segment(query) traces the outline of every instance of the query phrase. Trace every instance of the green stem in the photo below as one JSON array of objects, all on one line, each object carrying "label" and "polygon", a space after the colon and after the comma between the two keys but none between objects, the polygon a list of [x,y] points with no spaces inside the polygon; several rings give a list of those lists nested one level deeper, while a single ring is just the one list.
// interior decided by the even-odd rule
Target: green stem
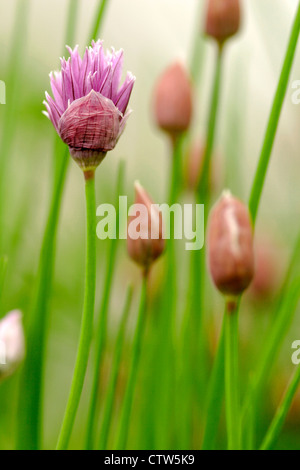
[{"label": "green stem", "polygon": [[243,427],[249,428],[249,417],[256,409],[264,387],[270,375],[272,369],[272,365],[277,357],[284,338],[290,326],[299,300],[300,292],[300,279],[296,278],[283,292],[281,302],[279,307],[273,316],[275,318],[261,354],[257,370],[255,372],[251,386],[245,400],[243,407]]},{"label": "green stem", "polygon": [[300,252],[300,232],[299,232],[293,247],[288,266],[287,272],[286,272],[284,280],[283,285],[279,293],[279,299],[282,300],[283,295],[291,280],[293,275],[296,273],[299,274]]},{"label": "green stem", "polygon": [[[196,198],[198,203],[209,204],[209,175],[212,156],[215,142],[217,118],[220,98],[221,76],[222,66],[223,48],[218,48],[218,54],[216,60],[215,73],[211,99],[208,121],[207,136],[206,145],[201,176],[199,182]],[[203,341],[203,319],[204,303],[205,281],[205,251],[204,248],[192,253],[193,286],[193,310],[198,319],[196,319],[201,336],[201,347],[203,348],[202,339]],[[207,218],[208,208],[205,206],[205,219]]]},{"label": "green stem", "polygon": [[218,110],[219,108],[220,96],[221,76],[222,68],[223,48],[219,46],[216,61],[214,80],[211,99],[207,133],[206,141],[205,154],[204,154],[202,171],[198,187],[198,198],[200,203],[206,203],[208,198],[209,180],[209,176],[211,160],[215,142],[216,129]]},{"label": "green stem", "polygon": [[171,179],[171,183],[169,191],[169,204],[171,205],[177,202],[179,196],[181,191],[182,183],[182,175],[181,168],[182,160],[181,162],[182,156],[182,145],[184,137],[185,136],[181,135],[172,140],[172,164]]},{"label": "green stem", "polygon": [[[18,112],[19,106],[22,96],[22,88],[20,80],[22,76],[22,64],[26,48],[28,20],[30,3],[28,0],[19,0],[16,5],[15,23],[13,29],[10,52],[8,56],[9,60],[7,75],[5,78],[6,88],[6,104],[3,108],[3,119],[1,136],[0,157],[0,226],[2,227],[5,214],[5,209],[6,205],[4,201],[6,189],[10,189],[10,186],[6,186],[8,166],[11,160],[11,152],[17,125],[19,113]],[[0,252],[2,252],[4,244],[6,244],[6,240],[3,239],[5,235],[1,229],[0,236]],[[2,75],[0,79],[5,79]]]},{"label": "green stem", "polygon": [[78,13],[79,7],[79,0],[70,0],[68,11],[68,22],[66,36],[66,44],[71,47],[75,46],[74,45],[73,43],[74,41],[76,25],[76,21]]},{"label": "green stem", "polygon": [[282,428],[285,420],[290,408],[294,397],[297,391],[300,384],[300,367],[297,367],[290,383],[288,387],[285,395],[281,403],[271,424],[260,450],[272,450],[274,447],[278,438]]},{"label": "green stem", "polygon": [[255,223],[262,192],[271,155],[280,116],[287,88],[290,74],[294,58],[300,30],[300,3],[299,3],[296,16],[293,25],[284,61],[271,111],[260,157],[251,191],[249,203],[249,207],[253,222]]},{"label": "green stem", "polygon": [[[206,42],[203,36],[199,30],[199,25],[203,18],[203,11],[204,3],[202,0],[199,4],[197,13],[195,17],[196,18],[194,35],[191,47],[189,65],[189,70],[190,76],[197,91],[197,101],[202,101],[202,97],[203,87],[199,87],[202,83],[202,76],[205,69],[203,66],[205,58],[206,50]],[[192,145],[193,137],[193,126],[190,126],[185,135],[183,143],[184,150],[184,154],[188,154]]]},{"label": "green stem", "polygon": [[240,450],[240,430],[239,407],[239,392],[238,369],[238,319],[237,304],[234,299],[234,307],[231,301],[227,301],[225,316],[225,386],[226,408],[227,433],[228,439],[228,450]]},{"label": "green stem", "polygon": [[95,16],[95,21],[93,25],[93,27],[91,31],[91,34],[88,39],[89,43],[91,39],[96,41],[101,29],[104,17],[105,12],[108,2],[108,0],[102,0],[99,4],[98,10],[96,15]]},{"label": "green stem", "polygon": [[[6,256],[2,256],[0,259],[0,306],[3,299],[3,297],[2,296],[4,283],[7,270],[7,268],[8,260]],[[0,311],[0,319],[1,317],[1,309]]]},{"label": "green stem", "polygon": [[195,84],[199,84],[201,80],[201,73],[203,68],[202,65],[204,60],[205,54],[204,55],[205,49],[205,42],[202,35],[199,30],[199,25],[202,18],[203,8],[203,2],[199,2],[198,10],[196,16],[195,29],[190,60],[190,64],[189,68],[190,70],[190,74]]},{"label": "green stem", "polygon": [[[196,385],[196,395],[202,394],[206,381],[206,341],[204,329],[205,284],[206,269],[205,266],[205,251],[203,247],[201,250],[195,250],[191,255],[191,264],[190,268],[191,274],[190,279],[191,301],[187,300],[192,311],[190,331],[193,354],[197,356],[201,366]],[[218,48],[218,53],[216,58],[215,69],[208,119],[206,143],[202,172],[200,177],[196,195],[196,202],[200,204],[209,205],[209,175],[213,151],[215,143],[217,119],[220,98],[221,78],[222,66],[223,48]],[[207,218],[208,208],[205,206],[205,219]]]},{"label": "green stem", "polygon": [[271,366],[278,354],[280,347],[289,328],[296,308],[299,301],[300,291],[300,280],[298,277],[291,285],[287,291],[279,310],[276,314],[274,321],[264,348],[260,360],[255,382],[257,391],[262,390],[263,385],[269,376],[269,373]]},{"label": "green stem", "polygon": [[55,244],[59,214],[68,161],[69,158],[67,149],[63,147],[64,152],[54,156],[61,160],[60,172],[55,180],[54,189],[40,256],[39,272],[37,278],[37,290],[28,328],[27,337],[27,349],[26,360],[24,364],[22,373],[19,396],[18,416],[19,422],[17,440],[17,445],[19,449],[33,450],[39,449],[41,444],[42,424],[42,411],[43,365],[49,309],[49,301],[53,277],[55,254]]},{"label": "green stem", "polygon": [[[252,187],[249,200],[249,210],[255,227],[257,213],[269,163],[277,129],[285,95],[297,45],[300,27],[300,2],[299,2],[288,45],[274,100],[271,111],[262,149]],[[269,371],[269,366],[274,359],[274,353],[278,352],[279,345],[284,337],[282,333],[285,329],[291,318],[298,300],[297,285],[296,288],[296,294],[291,295],[286,285],[286,296],[282,297],[280,304],[280,310],[277,316],[263,354],[263,358],[256,373],[254,383],[247,395],[243,409],[243,418],[248,427],[250,426],[248,415],[254,413],[250,410],[255,410],[257,401]],[[287,280],[290,277],[294,263],[292,262],[288,273]],[[298,241],[295,252],[298,253]],[[292,304],[292,308],[289,308],[288,304]],[[283,298],[286,299],[283,303]]]},{"label": "green stem", "polygon": [[103,417],[98,448],[104,450],[106,449],[109,435],[113,412],[113,407],[116,395],[116,389],[120,368],[123,349],[126,327],[131,305],[133,290],[132,286],[129,286],[128,289],[120,326],[116,343],[113,361],[110,379],[106,394],[106,399],[104,405]]},{"label": "green stem", "polygon": [[202,450],[211,450],[213,449],[218,429],[222,409],[222,405],[224,394],[224,374],[225,352],[225,324],[226,310],[225,313],[218,348],[214,362],[213,368],[210,379],[207,392],[206,421],[202,446]]},{"label": "green stem", "polygon": [[[173,341],[176,334],[176,294],[177,288],[176,265],[175,228],[175,218],[170,214],[170,236],[167,242],[167,259],[166,270],[161,308],[159,331],[161,338],[159,342],[159,348],[156,352],[159,356],[157,375],[159,387],[155,390],[159,396],[156,411],[160,424],[157,437],[159,445],[168,446],[169,436],[169,420],[173,418],[172,412],[174,404],[173,399],[170,395],[173,385],[174,374],[171,372],[174,368]],[[182,146],[184,135],[180,135],[172,140],[173,147],[171,181],[169,192],[169,206],[177,203],[180,195],[182,184],[181,168],[182,158]],[[166,367],[168,367],[168,373],[166,373]]]},{"label": "green stem", "polygon": [[75,419],[80,400],[87,368],[91,341],[93,330],[94,306],[95,300],[96,274],[96,213],[94,172],[90,172],[85,174],[86,178],[85,188],[86,198],[87,239],[86,246],[86,266],[85,291],[83,313],[79,345],[71,389],[59,438],[57,446],[57,450],[65,450],[68,446]]},{"label": "green stem", "polygon": [[[93,371],[93,378],[87,424],[86,449],[92,449],[95,433],[95,424],[98,417],[97,410],[97,399],[99,395],[99,379],[102,363],[106,337],[107,327],[107,316],[113,278],[115,267],[115,263],[118,244],[118,238],[110,240],[110,247],[108,257],[107,267],[102,300],[98,324],[95,340],[95,349],[96,353]],[[122,194],[122,190],[124,179],[124,162],[120,163],[117,185],[115,207],[117,208],[116,213],[116,232],[118,235],[119,229],[119,195]]]},{"label": "green stem", "polygon": [[[171,334],[173,334],[176,313],[173,311],[175,310],[174,293],[176,290],[176,262],[175,237],[175,217],[170,216],[170,237],[167,244],[167,252],[168,250],[167,259],[168,263],[166,277],[166,288],[165,292],[166,296],[166,301],[168,305],[168,315],[171,320]],[[177,204],[180,193],[182,180],[181,175],[181,165],[182,135],[173,141],[172,169],[171,180],[171,184],[169,192],[169,205]]]},{"label": "green stem", "polygon": [[117,442],[117,450],[125,450],[126,448],[128,437],[132,405],[138,372],[145,326],[147,299],[147,276],[143,276],[143,280],[142,289],[138,316],[136,328],[133,345],[132,356],[131,361],[128,381],[123,402],[121,415],[119,432]]},{"label": "green stem", "polygon": [[247,58],[243,53],[242,58],[239,58],[237,65],[232,72],[231,84],[229,92],[228,102],[231,104],[227,117],[224,134],[226,135],[225,150],[225,174],[224,183],[225,187],[230,188],[233,194],[238,194],[242,199],[244,195],[245,185],[243,181],[243,175],[242,171],[243,159],[240,159],[244,149],[243,146],[245,131],[245,121],[244,117],[247,111],[246,95],[244,94],[244,90],[247,86],[247,81],[249,65]]},{"label": "green stem", "polygon": [[[69,159],[69,151],[56,135],[55,137],[54,148],[54,179],[52,199],[50,205],[50,209],[42,245],[39,268],[37,279],[37,289],[30,317],[27,338],[27,349],[26,360],[23,368],[19,393],[18,416],[19,421],[17,439],[18,448],[32,450],[39,449],[41,445],[42,429],[42,403],[43,381],[43,366],[49,311],[49,302],[52,286],[55,258],[56,238],[59,214]],[[73,9],[74,7],[73,0],[70,0],[68,17],[66,41],[72,44],[75,27],[73,24],[76,20]],[[21,0],[27,5],[27,1]],[[75,10],[77,13],[77,4]]]}]

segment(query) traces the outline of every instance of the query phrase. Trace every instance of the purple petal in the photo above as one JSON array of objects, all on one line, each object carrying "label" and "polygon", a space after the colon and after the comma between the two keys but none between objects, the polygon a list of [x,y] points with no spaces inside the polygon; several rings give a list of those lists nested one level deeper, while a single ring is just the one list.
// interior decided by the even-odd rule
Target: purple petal
[{"label": "purple petal", "polygon": [[110,64],[108,68],[107,74],[104,81],[103,82],[100,91],[101,94],[106,97],[110,99],[111,99],[111,90],[112,78],[113,74],[112,65]]},{"label": "purple petal", "polygon": [[122,73],[123,61],[123,50],[120,50],[120,51],[116,53],[114,58],[112,67],[113,69],[112,79],[111,86],[111,99],[114,101],[117,97]]},{"label": "purple petal", "polygon": [[62,112],[64,111],[64,107],[62,95],[62,78],[61,73],[51,73],[50,76],[50,82],[53,95],[56,102],[57,106],[60,110]]},{"label": "purple petal", "polygon": [[82,96],[79,84],[80,82],[80,74],[81,62],[82,62],[78,52],[78,46],[76,46],[73,52],[69,47],[68,49],[70,53],[71,58],[70,59],[70,71],[72,84],[74,92],[74,99],[78,99]]},{"label": "purple petal", "polygon": [[54,126],[57,131],[58,129],[58,123],[61,116],[61,115],[58,109],[57,108],[55,103],[50,96],[46,93],[46,99],[48,100],[43,102],[48,112],[48,115]]},{"label": "purple petal", "polygon": [[127,108],[130,97],[133,87],[135,81],[135,77],[130,73],[128,73],[125,81],[119,92],[115,102],[115,104],[122,113],[123,114],[124,114]]}]

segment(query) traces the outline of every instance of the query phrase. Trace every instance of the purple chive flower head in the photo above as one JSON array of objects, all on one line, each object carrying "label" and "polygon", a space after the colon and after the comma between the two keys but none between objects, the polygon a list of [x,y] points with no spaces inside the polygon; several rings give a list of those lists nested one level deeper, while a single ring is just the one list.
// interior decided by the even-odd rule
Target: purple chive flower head
[{"label": "purple chive flower head", "polygon": [[108,151],[113,149],[123,131],[128,117],[131,112],[127,109],[135,78],[131,73],[127,73],[124,83],[120,86],[123,62],[123,51],[104,52],[102,41],[92,42],[91,47],[87,48],[82,59],[78,51],[78,46],[73,50],[67,47],[71,57],[61,59],[61,71],[50,73],[50,80],[54,99],[47,93],[44,103],[47,109],[46,115],[52,122],[57,132],[61,138],[69,147],[71,155],[83,170],[87,171],[96,168],[103,159]]}]

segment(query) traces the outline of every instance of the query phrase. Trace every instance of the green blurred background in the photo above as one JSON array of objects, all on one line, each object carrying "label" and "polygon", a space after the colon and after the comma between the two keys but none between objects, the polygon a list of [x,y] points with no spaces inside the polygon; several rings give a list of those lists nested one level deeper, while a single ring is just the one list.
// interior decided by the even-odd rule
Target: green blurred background
[{"label": "green blurred background", "polygon": [[[32,300],[43,232],[47,216],[54,164],[53,159],[54,128],[42,113],[45,89],[50,91],[48,72],[58,69],[64,40],[68,2],[64,0],[28,0],[28,12],[17,33],[22,39],[20,58],[14,49],[14,27],[18,0],[0,0],[0,79],[6,82],[8,103],[0,106],[0,138],[4,139],[6,107],[13,107],[14,133],[6,166],[1,235],[5,253],[8,257],[8,270],[1,302],[1,316],[16,307],[28,313]],[[195,114],[193,135],[204,136],[213,70],[213,44],[201,39],[203,0],[110,0],[101,34],[105,47],[124,48],[124,71],[131,70],[137,78],[130,105],[134,112],[116,149],[106,158],[97,172],[97,203],[114,201],[118,162],[126,160],[126,193],[133,201],[133,183],[137,178],[159,204],[165,201],[168,188],[170,160],[168,142],[153,124],[151,105],[154,83],[165,67],[179,57],[190,67],[195,34],[199,34],[199,53],[201,57],[200,80],[195,89]],[[243,30],[231,43],[226,52],[223,88],[217,145],[220,180],[216,195],[227,185],[238,196],[247,200],[265,129],[266,123],[284,54],[290,26],[297,1],[263,0],[256,2],[243,0]],[[76,165],[70,161],[59,226],[54,288],[52,297],[45,380],[45,448],[51,448],[55,445],[68,394],[76,352],[83,295],[85,222],[82,174]],[[279,266],[278,277],[282,276],[287,258],[300,227],[299,178],[300,169],[299,150],[300,107],[291,103],[292,81],[300,79],[300,53],[298,49],[258,219],[258,233],[274,244]],[[271,320],[272,301],[255,304],[247,299],[241,323],[241,350],[247,352],[244,361],[248,366],[258,360],[257,353]],[[127,258],[125,242],[118,253],[118,267],[111,300],[109,325],[111,338],[115,336],[117,322],[125,296],[125,287],[128,279],[136,283],[135,306],[138,299],[139,269]],[[12,447],[15,422],[18,374],[0,385],[0,448],[5,449]],[[291,343],[300,337],[299,310],[276,366],[265,409],[266,418],[279,399],[291,370]],[[83,52],[97,4],[97,0],[81,0],[75,42]],[[286,426],[278,447],[300,448],[300,395],[295,410]],[[221,323],[222,300],[216,293],[208,322],[211,333],[211,349],[215,348],[215,339]],[[101,298],[108,243],[98,241],[97,307]],[[88,378],[72,442],[74,448],[80,445],[86,413]],[[184,305],[188,291],[187,274],[188,254],[183,252],[179,261],[182,265],[178,296],[180,305]],[[161,270],[159,262],[152,274],[151,287],[155,298]],[[110,354],[108,350],[106,365],[109,369]],[[18,62],[11,68],[14,55]]]}]

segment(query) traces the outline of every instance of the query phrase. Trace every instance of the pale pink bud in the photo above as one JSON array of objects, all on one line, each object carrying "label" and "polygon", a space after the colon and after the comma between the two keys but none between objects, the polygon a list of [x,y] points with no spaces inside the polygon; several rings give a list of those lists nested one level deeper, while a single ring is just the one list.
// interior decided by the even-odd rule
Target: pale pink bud
[{"label": "pale pink bud", "polygon": [[208,244],[208,254],[209,266],[213,281],[218,289],[224,294],[230,296],[235,296],[239,295],[248,287],[254,276],[254,264],[253,233],[249,213],[247,208],[242,202],[235,198],[228,192],[224,192],[224,194],[211,211],[209,221],[207,238]]},{"label": "pale pink bud", "polygon": [[180,62],[176,62],[168,68],[159,79],[156,85],[154,93],[154,114],[157,125],[163,130],[167,132],[173,137],[185,131],[189,128],[192,116],[192,88],[190,79],[186,70]]},{"label": "pale pink bud", "polygon": [[146,273],[147,273],[152,264],[163,252],[165,248],[165,241],[163,237],[163,228],[162,215],[159,210],[143,187],[137,182],[135,184],[135,200],[133,210],[129,215],[128,225],[127,242],[128,253],[133,260],[144,268]]},{"label": "pale pink bud", "polygon": [[7,314],[0,322],[0,379],[1,379],[12,374],[23,359],[25,355],[25,342],[22,321],[22,313],[18,310],[14,310]]},{"label": "pale pink bud", "polygon": [[67,109],[62,116],[58,125],[58,129],[60,136],[65,143],[69,146],[71,155],[84,170],[93,169],[102,161],[108,151],[112,150],[116,144],[120,134],[120,122],[123,117],[121,113],[111,100],[92,90],[88,95],[74,101]]},{"label": "pale pink bud", "polygon": [[237,33],[239,29],[240,25],[240,0],[208,0],[208,7],[206,21],[205,33],[218,41],[221,46],[229,37],[230,37]]}]

